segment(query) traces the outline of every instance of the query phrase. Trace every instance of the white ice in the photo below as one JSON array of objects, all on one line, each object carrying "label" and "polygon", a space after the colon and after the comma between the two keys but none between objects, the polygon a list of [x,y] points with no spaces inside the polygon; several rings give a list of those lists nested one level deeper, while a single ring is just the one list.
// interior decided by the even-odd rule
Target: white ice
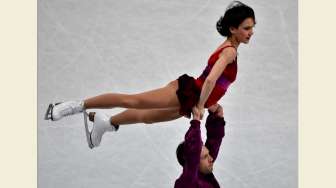
[{"label": "white ice", "polygon": [[[190,120],[183,118],[169,122],[148,125],[140,124],[121,127],[117,134],[106,134],[99,148],[90,151],[86,142],[82,115],[73,116],[57,122],[43,121],[44,113],[49,103],[84,98],[107,92],[136,93],[160,87],[184,73],[197,77],[206,65],[208,57],[223,40],[214,27],[230,1],[225,0],[131,0],[125,1],[93,0],[39,0],[38,5],[38,188],[83,188],[88,187],[103,188],[107,187],[120,188],[171,188],[182,170],[178,164],[175,155],[176,146],[181,142],[188,127]],[[254,8],[257,22],[254,35],[248,45],[241,44],[239,48],[238,64],[239,68],[237,79],[220,102],[224,107],[226,124],[226,134],[215,166],[214,173],[222,187],[237,188],[296,188],[298,184],[298,74],[297,1],[285,0],[249,0],[243,2]],[[97,110],[111,114],[115,114],[123,109]],[[202,135],[205,140],[205,129],[202,127]]]}]

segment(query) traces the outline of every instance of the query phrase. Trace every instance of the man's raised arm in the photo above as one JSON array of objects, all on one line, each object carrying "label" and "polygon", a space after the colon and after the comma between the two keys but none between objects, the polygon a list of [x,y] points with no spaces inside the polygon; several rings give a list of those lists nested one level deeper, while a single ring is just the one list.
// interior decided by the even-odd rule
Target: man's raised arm
[{"label": "man's raised arm", "polygon": [[225,125],[225,121],[223,117],[220,117],[216,115],[216,114],[209,111],[209,114],[206,121],[207,139],[205,145],[208,149],[209,150],[209,154],[212,156],[214,161],[216,160],[222,140],[225,135],[225,131],[224,127]]}]

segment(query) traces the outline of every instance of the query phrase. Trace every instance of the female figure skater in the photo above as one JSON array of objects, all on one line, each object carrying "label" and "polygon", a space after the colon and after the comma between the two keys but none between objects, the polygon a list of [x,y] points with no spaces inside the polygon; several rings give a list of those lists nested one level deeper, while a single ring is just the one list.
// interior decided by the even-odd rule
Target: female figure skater
[{"label": "female figure skater", "polygon": [[90,113],[89,118],[93,122],[93,128],[90,134],[91,145],[95,147],[99,145],[103,134],[107,131],[118,131],[119,125],[139,123],[153,123],[174,120],[183,116],[190,118],[191,113],[199,115],[202,119],[205,107],[212,112],[216,112],[219,105],[217,103],[225,93],[231,83],[235,81],[237,72],[237,49],[240,43],[248,43],[253,33],[253,28],[255,24],[255,17],[253,9],[246,5],[238,1],[232,1],[221,18],[217,22],[217,31],[226,39],[215,51],[210,57],[207,65],[201,75],[196,79],[185,74],[161,88],[137,94],[130,94],[107,93],[80,101],[70,101],[49,105],[45,119],[58,120],[66,116],[76,114],[82,112],[87,109],[97,108],[102,109],[118,107],[126,108],[128,109],[109,118],[105,114],[99,113]]}]

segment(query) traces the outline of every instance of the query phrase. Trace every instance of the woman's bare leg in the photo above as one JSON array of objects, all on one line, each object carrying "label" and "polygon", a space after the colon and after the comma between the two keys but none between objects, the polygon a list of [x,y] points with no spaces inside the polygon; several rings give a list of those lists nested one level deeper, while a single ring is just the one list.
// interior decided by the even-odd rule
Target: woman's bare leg
[{"label": "woman's bare leg", "polygon": [[178,108],[168,108],[166,109],[129,109],[123,112],[111,117],[109,122],[107,116],[103,114],[99,114],[98,120],[96,118],[97,114],[94,112],[89,112],[89,120],[94,122],[94,126],[91,132],[87,130],[87,138],[90,148],[97,147],[100,143],[105,132],[110,131],[116,131],[119,129],[119,125],[123,124],[144,123],[148,124],[157,122],[168,121],[176,119],[180,117]]},{"label": "woman's bare leg", "polygon": [[169,121],[177,119],[181,117],[179,113],[179,108],[168,108],[164,109],[128,109],[122,112],[111,117],[111,124],[114,125],[122,125],[127,124],[144,123],[149,124],[159,122]]},{"label": "woman's bare leg", "polygon": [[178,81],[174,80],[164,87],[146,92],[131,95],[125,94],[110,93],[101,95],[84,100],[84,105],[86,109],[99,108],[108,108],[119,107],[128,108],[145,109],[162,108],[166,108],[177,107],[180,105],[176,94],[176,90],[178,89]]}]

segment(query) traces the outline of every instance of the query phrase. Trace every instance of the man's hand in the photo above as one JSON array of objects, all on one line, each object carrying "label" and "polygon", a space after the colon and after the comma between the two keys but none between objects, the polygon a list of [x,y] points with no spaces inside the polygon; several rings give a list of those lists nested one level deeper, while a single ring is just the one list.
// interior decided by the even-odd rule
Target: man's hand
[{"label": "man's hand", "polygon": [[222,118],[223,116],[224,118],[224,113],[223,109],[221,105],[218,105],[218,107],[215,112],[215,115]]},{"label": "man's hand", "polygon": [[208,108],[210,112],[214,113],[217,117],[224,117],[224,114],[222,106],[218,104],[214,104],[216,105],[213,105]]},{"label": "man's hand", "polygon": [[193,119],[196,120],[200,120],[198,121],[202,120],[204,113],[204,106],[203,108],[198,106],[194,106],[192,109]]}]

